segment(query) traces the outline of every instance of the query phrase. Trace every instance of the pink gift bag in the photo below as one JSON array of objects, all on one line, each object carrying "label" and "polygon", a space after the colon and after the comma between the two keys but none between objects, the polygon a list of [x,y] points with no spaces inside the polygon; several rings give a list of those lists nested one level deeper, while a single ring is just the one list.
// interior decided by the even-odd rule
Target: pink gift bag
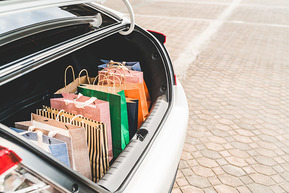
[{"label": "pink gift bag", "polygon": [[[120,69],[114,68],[116,69],[104,69],[100,71],[99,72],[99,81],[102,81],[105,77],[105,76],[112,80],[115,84],[119,84],[119,80],[121,80],[123,85],[123,83],[143,83],[143,72],[139,71],[128,70],[124,69]],[[115,76],[117,77],[119,78],[115,78]]]},{"label": "pink gift bag", "polygon": [[102,122],[106,124],[108,140],[109,158],[110,162],[113,157],[112,142],[111,127],[110,112],[109,107],[109,103],[106,101],[99,100],[93,97],[87,97],[80,94],[78,95],[66,93],[62,93],[63,98],[54,98],[50,100],[51,106],[51,107],[59,110],[63,110],[69,113],[71,113],[77,115],[81,115],[84,117],[97,121]]}]

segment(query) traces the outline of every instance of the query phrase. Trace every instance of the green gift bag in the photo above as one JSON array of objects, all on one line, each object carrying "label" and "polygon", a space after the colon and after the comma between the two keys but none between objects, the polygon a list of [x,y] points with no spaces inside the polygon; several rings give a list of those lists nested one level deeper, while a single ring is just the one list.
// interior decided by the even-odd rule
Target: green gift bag
[{"label": "green gift bag", "polygon": [[129,142],[129,129],[128,122],[127,105],[124,90],[120,90],[114,89],[112,87],[96,85],[90,85],[85,84],[78,86],[78,92],[86,96],[91,97],[95,97],[100,100],[103,100],[109,102],[111,121],[112,137],[113,155],[116,159]]}]

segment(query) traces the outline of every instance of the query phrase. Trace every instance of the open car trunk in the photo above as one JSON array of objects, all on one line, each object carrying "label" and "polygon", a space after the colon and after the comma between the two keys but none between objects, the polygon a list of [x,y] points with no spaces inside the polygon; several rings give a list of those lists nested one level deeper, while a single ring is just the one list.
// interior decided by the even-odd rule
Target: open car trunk
[{"label": "open car trunk", "polygon": [[[123,36],[115,32],[99,40],[93,40],[88,44],[84,46],[76,47],[69,53],[62,53],[46,60],[41,61],[43,65],[40,65],[28,73],[29,68],[21,69],[18,73],[19,77],[4,84],[0,89],[1,94],[0,107],[0,122],[8,126],[13,127],[15,122],[30,120],[31,114],[44,105],[50,106],[50,100],[53,96],[55,91],[64,87],[64,71],[68,65],[73,65],[76,75],[83,69],[87,69],[91,77],[95,77],[98,73],[98,65],[103,63],[99,59],[105,59],[117,61],[139,61],[143,72],[145,81],[152,101],[150,108],[150,115],[140,128],[149,131],[146,140],[140,141],[135,135],[128,145],[114,162],[110,165],[110,169],[106,174],[97,184],[110,191],[115,191],[119,190],[125,181],[129,179],[149,148],[149,144],[153,142],[153,138],[157,135],[158,128],[169,106],[172,81],[170,75],[170,67],[168,67],[169,59],[164,53],[164,48],[154,38],[141,28],[136,27],[135,31],[128,36]],[[72,81],[72,75],[69,71],[67,74],[67,82]],[[34,45],[29,43],[28,47]]]}]

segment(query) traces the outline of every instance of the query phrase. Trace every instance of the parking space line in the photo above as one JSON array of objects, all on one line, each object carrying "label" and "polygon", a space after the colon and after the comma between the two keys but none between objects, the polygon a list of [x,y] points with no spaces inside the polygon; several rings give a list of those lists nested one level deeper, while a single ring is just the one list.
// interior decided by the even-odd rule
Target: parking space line
[{"label": "parking space line", "polygon": [[[227,6],[231,4],[231,3],[214,2],[209,2],[197,1],[193,1],[179,0],[181,1],[175,0],[151,0],[148,2],[158,2],[171,3],[175,3],[192,4],[190,3],[198,4],[215,5],[223,5]],[[245,7],[260,8],[280,9],[289,9],[289,6],[280,6],[264,5],[248,4],[241,4],[238,6],[243,7],[241,6]]]},{"label": "parking space line", "polygon": [[[140,17],[154,18],[161,19],[178,20],[184,21],[185,20],[191,21],[195,21],[212,22],[216,20],[211,19],[196,18],[180,17],[171,16],[157,15],[153,15],[139,14],[135,14],[135,16]],[[243,21],[239,20],[226,20],[228,21],[224,21],[224,23],[232,23],[239,24],[259,26],[272,27],[289,28],[289,25],[279,24],[262,23],[248,22]]]}]

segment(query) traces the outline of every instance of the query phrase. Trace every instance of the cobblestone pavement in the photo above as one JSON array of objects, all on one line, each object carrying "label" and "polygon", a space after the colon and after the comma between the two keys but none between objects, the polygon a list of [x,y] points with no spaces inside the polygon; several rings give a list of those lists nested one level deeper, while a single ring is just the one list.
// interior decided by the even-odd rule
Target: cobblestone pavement
[{"label": "cobblestone pavement", "polygon": [[[162,32],[168,36],[166,45],[173,60],[177,61],[183,52],[188,48],[187,53],[196,54],[196,57],[191,57],[191,61],[182,80],[189,102],[190,114],[187,136],[178,171],[173,193],[202,192],[261,192],[289,192],[289,54],[289,0],[204,0],[200,1],[188,0],[160,0],[152,1],[143,2],[135,5],[137,23],[146,28]],[[203,41],[191,41],[199,37],[203,37]],[[199,46],[190,45],[197,42]],[[182,68],[180,63],[176,68]],[[217,18],[217,25],[213,25]],[[235,2],[235,7],[230,8]]]}]

